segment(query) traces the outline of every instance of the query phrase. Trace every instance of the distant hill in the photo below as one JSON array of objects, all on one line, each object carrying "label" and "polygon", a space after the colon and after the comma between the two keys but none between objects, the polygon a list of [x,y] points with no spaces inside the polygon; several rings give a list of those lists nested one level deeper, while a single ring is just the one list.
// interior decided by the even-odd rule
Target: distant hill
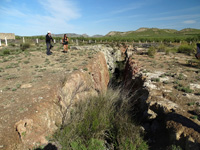
[{"label": "distant hill", "polygon": [[169,37],[174,36],[172,37],[176,36],[191,35],[200,35],[200,29],[197,29],[187,28],[179,31],[174,29],[167,29],[151,28],[139,28],[139,29],[135,31],[121,32],[116,31],[112,31],[105,35],[105,36],[110,37],[120,37],[118,36],[123,37]]},{"label": "distant hill", "polygon": [[[65,34],[69,37],[90,37],[86,34],[81,34],[83,35],[72,33],[67,33]],[[63,34],[52,34],[52,37],[63,37],[64,36],[64,32]]]},{"label": "distant hill", "polygon": [[105,35],[101,35],[98,34],[96,35],[91,36],[97,38],[99,37],[103,37]]},{"label": "distant hill", "polygon": [[[86,37],[84,38],[91,37],[89,35],[85,34],[79,34],[71,33],[67,33],[65,34],[69,37]],[[53,37],[62,37],[65,35],[63,34],[52,34]],[[98,37],[96,38],[100,37],[103,37],[103,35],[97,35],[99,34],[91,36],[92,37]]]}]

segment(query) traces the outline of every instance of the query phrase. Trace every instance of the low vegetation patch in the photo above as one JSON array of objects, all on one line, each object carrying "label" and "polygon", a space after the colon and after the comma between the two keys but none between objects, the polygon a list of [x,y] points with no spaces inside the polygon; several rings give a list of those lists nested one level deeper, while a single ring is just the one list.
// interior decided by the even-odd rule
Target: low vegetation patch
[{"label": "low vegetation patch", "polygon": [[148,56],[153,57],[154,57],[157,51],[155,47],[150,47],[148,51]]},{"label": "low vegetation patch", "polygon": [[193,54],[194,52],[194,48],[192,46],[188,45],[181,45],[178,49],[178,53],[183,53],[189,55]]},{"label": "low vegetation patch", "polygon": [[97,150],[112,149],[135,150],[144,150],[148,149],[148,146],[142,137],[142,134],[139,127],[131,120],[128,114],[130,110],[130,104],[129,100],[123,98],[119,91],[115,91],[109,90],[106,95],[101,95],[97,97],[90,97],[85,101],[78,104],[71,112],[71,117],[67,124],[65,125],[63,129],[58,131],[54,136],[54,140],[56,140],[61,145],[63,149],[80,150]]},{"label": "low vegetation patch", "polygon": [[164,44],[160,44],[162,45],[159,45],[158,50],[158,52],[165,52],[166,50],[166,46]]},{"label": "low vegetation patch", "polygon": [[173,87],[179,91],[181,91],[187,93],[192,93],[193,92],[192,88],[191,90],[189,86],[183,86],[182,84],[179,83]]},{"label": "low vegetation patch", "polygon": [[20,44],[20,47],[22,51],[26,50],[26,49],[30,48],[31,44],[30,46],[30,43],[22,43],[24,44]]}]

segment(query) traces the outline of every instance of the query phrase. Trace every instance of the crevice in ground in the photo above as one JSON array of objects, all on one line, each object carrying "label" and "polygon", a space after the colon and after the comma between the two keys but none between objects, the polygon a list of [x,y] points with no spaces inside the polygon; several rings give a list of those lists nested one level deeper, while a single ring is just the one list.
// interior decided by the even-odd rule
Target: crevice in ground
[{"label": "crevice in ground", "polygon": [[138,122],[139,126],[140,124],[146,133],[144,138],[148,142],[150,150],[160,150],[165,149],[170,150],[173,146],[178,148],[187,149],[191,147],[194,149],[198,147],[199,143],[193,142],[188,141],[189,137],[188,135],[184,135],[183,130],[182,132],[179,140],[173,136],[177,136],[174,126],[183,126],[187,128],[190,128],[199,133],[200,131],[199,125],[193,122],[182,115],[177,113],[172,110],[168,113],[162,110],[164,108],[159,108],[155,105],[150,106],[152,111],[153,109],[157,116],[154,118],[149,119],[148,113],[146,112],[150,110],[146,102],[150,95],[149,91],[144,85],[144,80],[142,79],[142,75],[134,74],[131,68],[127,68],[129,64],[125,61],[116,62],[116,67],[110,82],[109,86],[116,88],[121,88],[125,91],[128,91],[131,103],[133,108],[131,114],[133,120]]}]

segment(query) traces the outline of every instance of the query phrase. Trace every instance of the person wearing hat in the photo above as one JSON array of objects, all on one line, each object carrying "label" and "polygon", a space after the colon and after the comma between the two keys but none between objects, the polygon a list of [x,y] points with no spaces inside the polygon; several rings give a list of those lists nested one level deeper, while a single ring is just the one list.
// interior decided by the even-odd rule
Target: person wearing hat
[{"label": "person wearing hat", "polygon": [[199,59],[200,59],[200,43],[195,44],[197,45],[197,53],[195,55],[196,58]]},{"label": "person wearing hat", "polygon": [[53,38],[51,37],[51,33],[52,32],[48,31],[46,37],[47,53],[46,51],[47,56],[48,55],[51,55],[52,52],[50,50],[52,46],[51,44],[51,40],[53,43]]}]

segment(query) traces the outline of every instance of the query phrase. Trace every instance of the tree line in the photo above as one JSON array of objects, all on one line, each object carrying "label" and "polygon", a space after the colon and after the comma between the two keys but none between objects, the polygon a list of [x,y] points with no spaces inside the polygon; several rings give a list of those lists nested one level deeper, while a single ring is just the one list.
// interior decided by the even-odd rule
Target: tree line
[{"label": "tree line", "polygon": [[[88,42],[88,41],[105,42],[169,42],[178,43],[182,41],[191,42],[196,42],[200,41],[200,35],[196,35],[194,36],[190,36],[168,37],[126,37],[116,36],[110,37],[106,36],[100,37],[69,37],[69,39],[75,41],[75,40],[84,41]],[[34,39],[45,40],[45,36],[26,36],[25,39]],[[57,41],[63,40],[62,39],[62,37],[52,37]],[[16,36],[16,39],[21,39],[24,37],[20,36]]]}]

